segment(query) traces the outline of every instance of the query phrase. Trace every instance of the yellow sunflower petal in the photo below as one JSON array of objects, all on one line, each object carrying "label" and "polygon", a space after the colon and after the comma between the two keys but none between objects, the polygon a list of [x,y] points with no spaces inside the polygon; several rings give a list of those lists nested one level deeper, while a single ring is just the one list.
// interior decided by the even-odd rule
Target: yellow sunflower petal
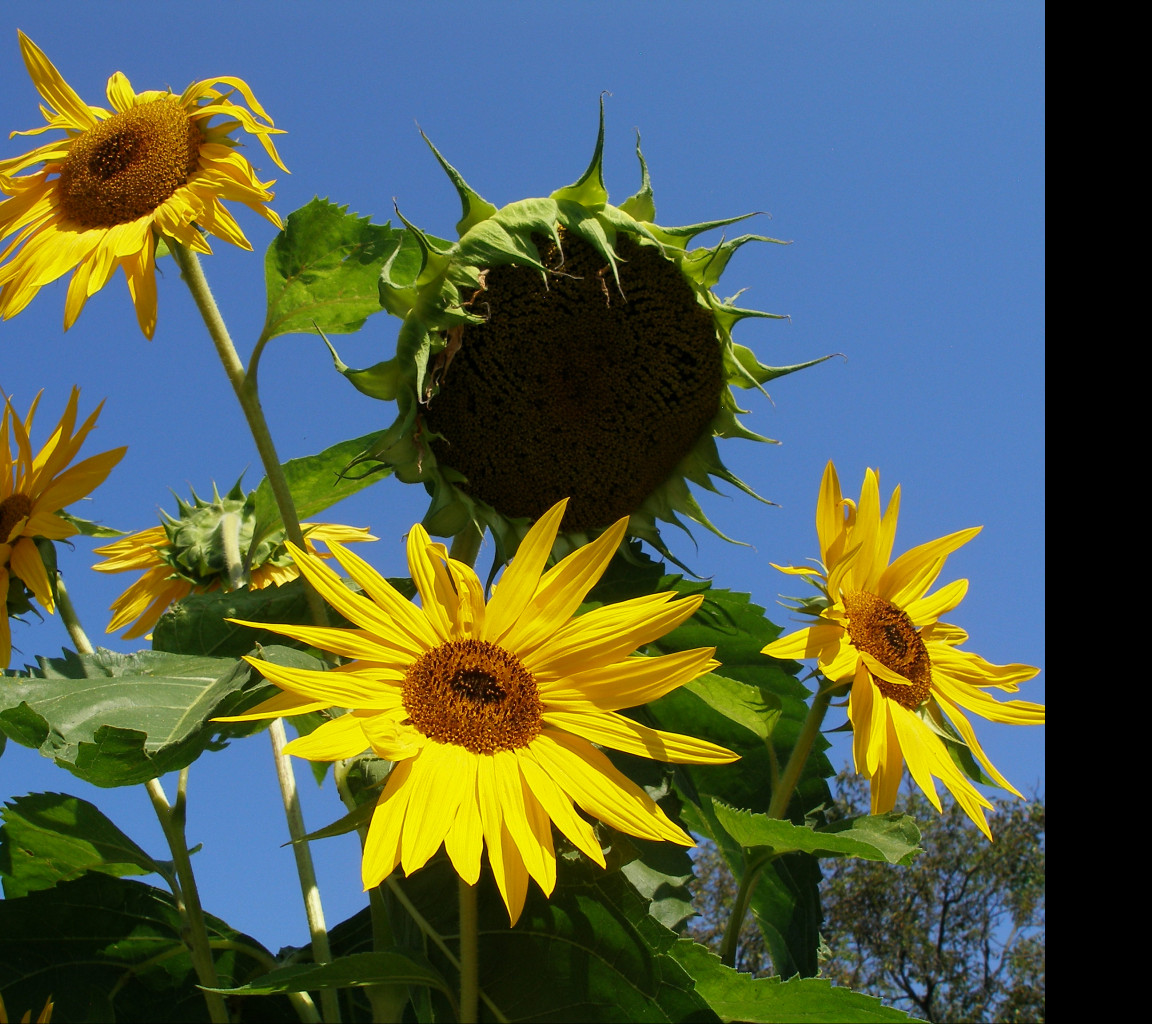
[{"label": "yellow sunflower petal", "polygon": [[296,738],[285,745],[285,752],[291,755],[319,761],[333,761],[353,757],[368,749],[369,743],[358,717],[352,714],[346,714],[323,723],[310,733]]},{"label": "yellow sunflower petal", "polygon": [[721,764],[738,760],[739,756],[726,748],[701,740],[649,728],[615,712],[605,712],[597,708],[587,714],[574,711],[546,710],[542,716],[545,723],[553,727],[587,739],[600,745],[636,754],[640,756],[675,763]]},{"label": "yellow sunflower petal", "polygon": [[560,731],[546,730],[530,744],[535,757],[555,783],[584,810],[615,828],[640,837],[692,846],[694,842],[685,832],[669,820],[660,807],[641,789],[614,767],[607,757],[585,740]]},{"label": "yellow sunflower petal", "polygon": [[546,512],[532,527],[518,548],[515,559],[504,569],[488,607],[488,616],[482,638],[498,644],[518,620],[534,595],[547,562],[569,500],[563,499]]},{"label": "yellow sunflower petal", "polygon": [[362,881],[365,890],[371,889],[382,882],[400,862],[400,842],[411,798],[411,788],[408,784],[413,768],[413,761],[405,760],[396,764],[389,775],[385,788],[374,809],[365,843],[362,865]]}]

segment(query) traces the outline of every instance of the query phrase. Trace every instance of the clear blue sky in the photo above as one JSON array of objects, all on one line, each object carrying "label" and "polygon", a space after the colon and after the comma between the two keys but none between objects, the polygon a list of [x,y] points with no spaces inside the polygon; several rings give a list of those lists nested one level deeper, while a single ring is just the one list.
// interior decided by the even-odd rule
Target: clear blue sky
[{"label": "clear blue sky", "polygon": [[[700,3],[150,4],[4,5],[0,15],[0,131],[38,126],[38,99],[20,59],[16,28],[24,29],[88,103],[103,104],[106,77],[121,69],[139,92],[226,74],[244,78],[285,134],[276,141],[291,176],[281,175],[255,144],[247,152],[264,178],[277,177],[275,208],[284,216],[319,194],[382,223],[392,217],[393,196],[409,220],[446,237],[459,217],[458,199],[416,131],[418,123],[478,192],[498,205],[570,184],[586,167],[595,139],[598,95],[608,89],[605,176],[616,202],[635,192],[634,127],[641,131],[661,224],[684,224],[755,210],[771,212],[745,229],[795,241],[792,246],[746,246],[731,263],[718,290],[762,310],[790,314],[791,321],[744,321],[735,336],[768,364],[788,364],[836,351],[847,356],[774,383],[772,401],[742,392],[748,426],[784,444],[722,443],[724,461],[776,508],[736,495],[699,497],[717,526],[753,547],[731,547],[698,530],[699,554],[674,530],[669,542],[720,586],[749,592],[787,625],[776,594],[797,589],[768,566],[817,556],[813,514],[821,469],[833,458],[847,493],[857,493],[866,466],[879,467],[883,493],[903,484],[898,550],[977,523],[984,533],[950,559],[944,578],[969,577],[969,597],[950,618],[971,632],[971,648],[991,660],[1044,664],[1044,401],[1043,397],[1044,9],[1038,2],[932,6],[918,3]],[[128,531],[152,526],[174,490],[227,488],[247,466],[249,487],[262,476],[241,415],[174,266],[163,260],[155,341],[140,335],[121,274],[92,299],[70,333],[61,334],[66,279],[45,289],[19,317],[0,325],[0,385],[23,406],[43,387],[42,425],[61,411],[72,383],[83,386],[82,409],[108,399],[90,450],[129,444],[126,458],[80,514]],[[189,830],[206,908],[271,946],[308,941],[264,735],[201,760],[192,771]],[[261,365],[262,398],[283,458],[297,457],[389,424],[394,407],[359,396],[336,374],[318,339],[297,334],[276,341]],[[12,743],[0,762],[0,800],[34,790],[63,790],[93,801],[158,858],[167,853],[142,789],[98,791]],[[262,256],[274,229],[242,207],[236,210],[255,255],[219,243],[204,265],[244,356],[263,321]],[[385,481],[329,512],[328,518],[371,527],[381,539],[370,558],[386,574],[404,573],[402,535],[426,510],[424,490]],[[1025,793],[1044,786],[1044,731],[976,723],[991,760]],[[330,924],[363,906],[354,836],[314,844]],[[102,632],[109,604],[130,580],[89,573],[91,544],[81,539],[60,560],[89,633]],[[381,312],[357,335],[334,339],[348,364],[364,366],[392,355],[398,321]],[[13,627],[13,666],[68,643],[58,617]],[[300,763],[308,827],[323,826],[342,812],[330,782],[319,792]],[[25,152],[36,140],[2,138],[0,157]],[[1044,701],[1043,673],[1019,696]],[[833,761],[850,756],[841,738]]]}]

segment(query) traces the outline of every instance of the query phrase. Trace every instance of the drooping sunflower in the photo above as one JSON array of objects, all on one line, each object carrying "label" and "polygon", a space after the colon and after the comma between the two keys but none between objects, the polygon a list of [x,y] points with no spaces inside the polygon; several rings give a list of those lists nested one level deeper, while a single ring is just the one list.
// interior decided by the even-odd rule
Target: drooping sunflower
[{"label": "drooping sunflower", "polygon": [[[33,401],[26,416],[21,418],[6,397],[0,426],[0,593],[11,606],[26,604],[26,590],[50,613],[54,610],[53,592],[36,540],[61,540],[78,534],[78,527],[59,514],[64,508],[95,490],[128,449],[121,446],[70,465],[94,426],[104,403],[100,404],[76,430],[79,389],[74,387],[61,419],[39,453],[33,454],[30,437],[42,391]],[[0,615],[0,654],[6,667],[11,651],[8,613]]]},{"label": "drooping sunflower", "polygon": [[288,752],[314,760],[338,760],[369,750],[396,763],[374,810],[361,865],[365,889],[379,884],[399,864],[407,874],[422,867],[443,843],[460,878],[476,883],[484,846],[513,924],[523,908],[529,876],[549,895],[557,882],[551,823],[591,860],[605,866],[601,845],[577,808],[628,834],[691,846],[693,841],[645,792],[615,768],[595,744],[675,763],[727,763],[738,756],[705,741],[646,728],[617,711],[651,701],[715,667],[713,647],[651,658],[628,655],[687,620],[701,604],[700,596],[673,601],[674,593],[648,596],[572,615],[606,568],[626,530],[621,518],[594,541],[545,571],[566,505],[563,500],[538,519],[486,603],[479,577],[416,524],[408,535],[408,565],[422,602],[418,609],[368,565],[339,544],[330,545],[339,563],[364,591],[354,594],[320,559],[294,550],[298,566],[326,600],[359,628],[347,629],[260,625],[354,661],[331,671],[296,670],[249,658],[262,674],[285,691],[234,721],[268,718],[337,706],[351,710],[287,745]]},{"label": "drooping sunflower", "polygon": [[774,566],[784,572],[807,577],[822,594],[799,603],[800,610],[815,616],[815,624],[772,642],[762,652],[780,659],[817,659],[820,672],[833,683],[851,683],[848,709],[856,770],[871,781],[872,814],[893,810],[906,761],[913,778],[939,811],[941,807],[932,777],[939,778],[974,822],[991,838],[984,810],[993,806],[970,782],[969,750],[994,784],[1021,795],[994,767],[980,746],[965,711],[1005,724],[1039,724],[1044,722],[1044,706],[1019,700],[999,701],[985,690],[993,687],[1011,693],[1040,670],[1024,664],[995,665],[960,647],[968,638],[964,631],[939,619],[958,606],[967,591],[968,580],[957,580],[929,594],[949,555],[977,535],[981,527],[963,530],[915,547],[890,562],[898,518],[900,491],[898,486],[882,513],[878,475],[868,468],[858,504],[843,497],[834,465],[829,461],[822,480],[816,518],[822,568]]},{"label": "drooping sunflower", "polygon": [[707,247],[688,248],[699,233],[745,219],[741,216],[682,227],[658,226],[646,163],[636,140],[642,180],[640,191],[617,207],[609,204],[602,173],[603,103],[593,160],[579,181],[544,198],[523,199],[499,209],[479,196],[430,144],[463,203],[457,242],[438,240],[407,223],[419,252],[400,246],[381,274],[381,305],[403,319],[394,360],[348,375],[363,391],[398,401],[398,417],[380,444],[359,461],[379,460],[406,482],[423,482],[433,497],[423,525],[435,535],[452,536],[469,524],[492,529],[500,562],[510,556],[529,525],[564,496],[571,496],[558,555],[628,515],[628,535],[646,539],[666,555],[655,520],[681,524],[681,514],[716,532],[686,485],[688,481],[714,491],[713,476],[753,493],[719,461],[715,436],[768,441],[741,425],[731,387],[754,388],[803,366],[768,367],[731,338],[732,327],[745,317],[784,317],[739,307],[712,292],[732,255],[748,241],[780,241],[748,234]]},{"label": "drooping sunflower", "polygon": [[[0,240],[12,239],[0,255],[0,319],[20,313],[41,287],[73,270],[65,305],[65,331],[75,322],[87,299],[103,287],[118,268],[123,268],[141,331],[151,339],[157,319],[155,268],[158,240],[167,236],[199,254],[212,252],[204,231],[245,249],[253,247],[221,200],[241,202],[280,228],[281,220],[266,204],[274,197],[269,182],[259,182],[249,161],[237,151],[233,132],[240,128],[257,138],[273,161],[286,172],[270,136],[280,133],[243,80],[229,76],[192,83],[181,95],[152,90],[136,93],[120,71],[108,78],[107,95],[111,110],[85,104],[42,52],[24,33],[18,33],[25,65],[44,102],[45,126],[11,135],[35,135],[61,129],[66,136],[0,163],[0,193],[8,196],[0,204]],[[248,107],[231,98],[238,91]]]},{"label": "drooping sunflower", "polygon": [[[112,603],[113,617],[105,632],[111,633],[131,624],[123,639],[135,639],[151,631],[169,605],[194,593],[284,585],[300,574],[285,545],[286,535],[282,527],[269,531],[259,531],[255,507],[256,491],[245,495],[239,482],[222,498],[215,489],[212,502],[194,495],[191,503],[178,498],[179,514],[176,518],[163,513],[164,524],[122,538],[95,550],[104,560],[92,567],[103,573],[142,571],[143,575]],[[334,541],[345,543],[376,540],[367,529],[335,524],[302,524],[308,553],[326,558],[314,545]]]}]

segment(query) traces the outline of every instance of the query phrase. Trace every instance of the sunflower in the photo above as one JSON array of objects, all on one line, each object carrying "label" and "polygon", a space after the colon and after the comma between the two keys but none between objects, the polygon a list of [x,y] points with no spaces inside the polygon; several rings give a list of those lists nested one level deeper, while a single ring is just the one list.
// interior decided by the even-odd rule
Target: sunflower
[{"label": "sunflower", "polygon": [[852,726],[855,769],[871,781],[872,814],[893,809],[906,760],[913,778],[939,811],[941,807],[932,777],[939,778],[974,822],[991,838],[984,810],[993,806],[968,780],[979,775],[969,751],[994,783],[1018,796],[1022,795],[994,767],[980,746],[964,711],[1007,724],[1042,724],[1044,706],[1017,700],[999,702],[985,690],[990,687],[1016,693],[1020,682],[1033,678],[1040,670],[1023,664],[995,665],[959,647],[968,637],[963,630],[938,620],[959,605],[967,590],[968,580],[957,580],[928,595],[948,556],[979,533],[980,527],[963,530],[911,549],[889,564],[897,523],[900,491],[898,486],[882,514],[877,473],[868,469],[858,504],[842,496],[835,468],[830,461],[823,476],[816,519],[823,568],[774,566],[784,572],[805,576],[818,587],[822,596],[799,602],[800,609],[816,617],[815,624],[770,643],[762,653],[781,659],[817,658],[820,672],[833,683],[851,683],[848,712]]},{"label": "sunflower", "polygon": [[[103,403],[99,405],[76,431],[79,389],[74,387],[62,418],[41,450],[34,457],[30,440],[33,423],[42,392],[34,399],[25,418],[19,417],[6,397],[0,426],[0,593],[6,596],[10,611],[14,603],[22,610],[27,609],[26,592],[33,596],[51,613],[54,609],[53,590],[36,539],[51,541],[68,538],[80,532],[77,526],[59,513],[67,506],[88,494],[99,485],[127,451],[125,447],[114,448],[69,467],[90,431],[94,428]],[[11,653],[8,614],[0,615],[0,653],[6,666]]]},{"label": "sunflower", "polygon": [[[105,632],[111,633],[131,624],[123,639],[135,639],[151,631],[169,605],[194,593],[280,586],[297,578],[300,574],[285,545],[285,529],[261,530],[257,521],[255,491],[245,495],[238,482],[223,498],[215,489],[212,502],[194,495],[191,503],[178,498],[180,516],[174,518],[162,512],[164,524],[122,538],[95,550],[104,560],[92,567],[103,573],[142,571],[143,575],[112,603],[113,617]],[[315,547],[315,543],[337,541],[344,543],[376,540],[366,529],[334,524],[302,524],[308,553],[325,558]]]},{"label": "sunflower", "polygon": [[[40,1014],[36,1020],[36,1024],[48,1024],[51,1020],[54,1004],[53,998],[49,996]],[[8,1024],[9,1019],[2,995],[0,996],[0,1024]],[[20,1020],[22,1024],[30,1024],[31,1020],[31,1010],[26,1010]]]},{"label": "sunflower", "polygon": [[316,557],[294,551],[301,571],[331,604],[359,629],[260,626],[354,660],[330,672],[293,669],[249,658],[261,673],[285,691],[234,721],[298,714],[335,705],[352,710],[287,745],[288,752],[314,760],[338,760],[370,750],[395,764],[375,808],[362,859],[364,888],[376,886],[400,864],[408,874],[422,867],[442,844],[462,880],[476,883],[484,845],[513,924],[523,908],[529,876],[549,895],[556,883],[556,859],[550,823],[602,868],[606,861],[592,828],[575,807],[628,834],[692,847],[694,841],[593,744],[675,763],[726,763],[738,756],[705,741],[649,729],[616,712],[657,698],[715,667],[712,647],[652,658],[627,656],[691,617],[703,599],[663,594],[607,605],[574,618],[573,613],[606,568],[624,534],[627,520],[619,520],[594,541],[544,572],[567,502],[561,501],[543,515],[529,532],[487,603],[477,575],[416,524],[408,535],[408,565],[422,602],[417,609],[366,563],[338,544],[330,545],[342,567],[364,591],[354,594]]},{"label": "sunflower", "polygon": [[[42,286],[73,270],[65,305],[65,331],[75,322],[87,299],[105,285],[119,266],[123,268],[141,330],[151,339],[157,318],[155,267],[158,239],[168,236],[194,252],[211,253],[205,231],[245,249],[253,248],[221,200],[241,202],[280,228],[280,219],[266,204],[274,195],[236,148],[232,133],[239,128],[257,137],[272,160],[286,171],[269,136],[279,133],[244,81],[231,76],[192,83],[179,97],[165,91],[135,92],[122,72],[108,78],[107,95],[112,111],[85,104],[41,51],[21,32],[19,38],[25,65],[44,102],[45,126],[11,135],[37,135],[51,129],[63,130],[65,137],[0,162],[0,192],[9,197],[0,202],[0,240],[13,239],[0,256],[0,317],[7,319],[21,311]],[[248,108],[231,100],[235,92],[242,94]],[[17,173],[41,164],[29,174]],[[209,125],[219,115],[227,120]]]},{"label": "sunflower", "polygon": [[403,319],[394,360],[347,374],[363,391],[398,401],[398,418],[379,445],[357,461],[382,463],[406,482],[423,482],[433,496],[424,524],[431,533],[449,537],[471,525],[492,529],[500,562],[510,557],[529,525],[563,497],[571,495],[558,554],[585,542],[624,515],[630,517],[627,533],[650,542],[667,556],[655,520],[681,524],[680,514],[716,532],[690,492],[686,481],[714,490],[713,476],[752,493],[719,459],[714,437],[764,439],[741,425],[731,387],[756,388],[801,366],[768,367],[731,339],[732,326],[746,317],[784,317],[739,307],[712,292],[733,253],[750,240],[780,242],[752,234],[690,250],[690,241],[701,232],[743,220],[744,216],[681,227],[658,226],[646,164],[637,141],[642,189],[617,207],[609,204],[602,173],[603,105],[593,161],[579,181],[544,198],[523,199],[499,209],[476,194],[428,142],[458,192],[464,210],[455,243],[434,238],[409,225],[413,247],[399,247],[381,273],[381,305]]}]

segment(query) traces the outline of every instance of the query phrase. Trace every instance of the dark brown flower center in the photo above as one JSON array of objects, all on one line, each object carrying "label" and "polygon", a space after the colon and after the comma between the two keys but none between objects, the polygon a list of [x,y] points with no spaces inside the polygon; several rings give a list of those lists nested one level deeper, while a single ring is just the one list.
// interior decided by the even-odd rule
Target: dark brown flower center
[{"label": "dark brown flower center", "polygon": [[478,755],[522,748],[540,734],[542,705],[534,676],[507,650],[486,641],[467,639],[446,642],[423,655],[405,674],[402,702],[412,724],[428,737],[442,743],[454,743]]},{"label": "dark brown flower center", "polygon": [[196,168],[203,135],[176,97],[166,96],[113,115],[73,140],[70,154],[60,170],[59,185],[64,215],[86,228],[108,228],[150,214],[181,187]]},{"label": "dark brown flower center", "polygon": [[21,493],[15,493],[0,501],[0,544],[8,542],[12,531],[19,521],[30,515],[33,509],[33,503],[30,497]]},{"label": "dark brown flower center", "polygon": [[869,654],[883,665],[910,680],[911,685],[899,685],[876,678],[876,684],[882,694],[910,710],[916,710],[928,700],[931,694],[932,675],[930,658],[923,640],[906,612],[887,601],[867,592],[846,595],[844,602],[848,617],[848,634],[854,646],[859,650]]},{"label": "dark brown flower center", "polygon": [[510,518],[537,518],[561,498],[571,497],[562,528],[571,531],[601,528],[637,510],[691,451],[718,412],[724,380],[721,348],[710,311],[701,305],[676,264],[653,246],[638,244],[622,232],[617,238],[620,290],[605,259],[592,246],[569,233],[562,233],[563,252],[551,239],[533,235],[545,266],[558,271],[546,280],[534,268],[509,265],[490,268],[469,308],[486,320],[463,328],[461,343],[425,413],[427,426],[443,438],[432,443],[438,462],[464,474],[462,489]]}]

